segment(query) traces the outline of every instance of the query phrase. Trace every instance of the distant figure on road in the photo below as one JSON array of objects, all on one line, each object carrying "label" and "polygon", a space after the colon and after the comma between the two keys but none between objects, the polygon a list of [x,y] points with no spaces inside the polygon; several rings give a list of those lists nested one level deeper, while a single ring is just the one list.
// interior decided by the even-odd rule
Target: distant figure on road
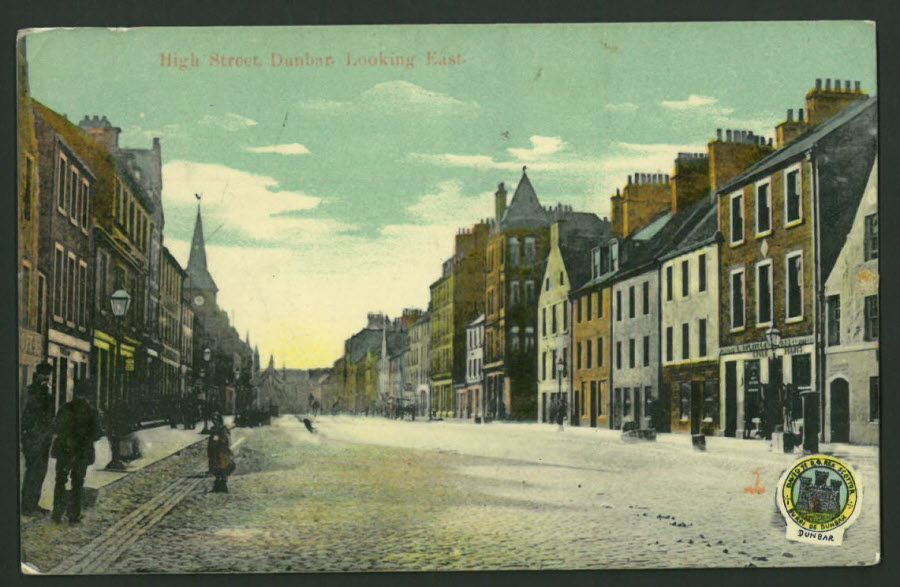
[{"label": "distant figure on road", "polygon": [[[56,471],[52,520],[57,523],[61,521],[65,509],[70,524],[77,524],[80,520],[84,478],[88,467],[95,460],[94,442],[101,437],[101,429],[97,412],[87,399],[90,395],[91,386],[88,380],[79,380],[75,386],[73,399],[62,406],[57,414],[55,422],[55,436],[51,453],[56,460]],[[66,484],[71,479],[71,490],[66,501]]]},{"label": "distant figure on road", "polygon": [[42,515],[48,512],[39,507],[42,484],[47,472],[49,455],[52,438],[53,414],[53,401],[48,388],[48,384],[52,368],[49,363],[43,362],[37,366],[32,382],[28,388],[28,394],[22,415],[22,448],[24,456],[25,468],[22,491],[22,514],[27,515]]},{"label": "distant figure on road", "polygon": [[230,446],[230,434],[220,413],[215,413],[212,417],[213,425],[209,437],[207,450],[210,473],[216,477],[212,488],[212,492],[228,492],[227,483],[227,478],[235,469],[234,459]]}]

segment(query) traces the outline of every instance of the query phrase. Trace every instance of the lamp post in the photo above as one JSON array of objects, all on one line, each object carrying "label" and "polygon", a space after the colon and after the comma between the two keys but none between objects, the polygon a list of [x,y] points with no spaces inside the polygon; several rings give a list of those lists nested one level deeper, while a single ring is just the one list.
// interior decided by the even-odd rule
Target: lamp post
[{"label": "lamp post", "polygon": [[211,392],[209,384],[210,374],[209,376],[210,370],[209,365],[211,357],[211,352],[210,348],[206,347],[203,352],[204,368],[203,378],[204,380],[204,412],[203,414],[204,426],[200,434],[204,434],[209,432],[209,426],[208,426],[210,399]]},{"label": "lamp post", "polygon": [[121,437],[120,427],[123,420],[119,413],[120,405],[119,399],[122,392],[118,366],[121,356],[122,320],[130,305],[131,297],[124,289],[119,289],[112,294],[110,300],[111,309],[116,322],[116,347],[113,365],[113,390],[110,405],[107,410],[107,436],[111,450],[111,460],[104,469],[121,471],[125,469],[125,464],[121,461],[120,448]]},{"label": "lamp post", "polygon": [[[765,334],[769,353],[770,364],[769,381],[769,392],[773,397],[767,397],[767,403],[777,399],[778,405],[782,420],[782,441],[785,452],[790,452],[792,449],[792,428],[788,414],[791,407],[785,405],[783,390],[783,385],[779,382],[773,381],[773,375],[771,370],[771,366],[777,358],[777,351],[781,346],[781,332],[773,325],[767,329]],[[774,433],[774,421],[767,424]],[[767,420],[770,410],[767,410]]]},{"label": "lamp post", "polygon": [[566,377],[566,361],[560,356],[557,362],[558,390],[558,412],[557,417],[560,430],[563,430],[563,423],[565,418],[568,413],[568,406],[567,397],[564,397],[562,393],[562,380],[565,375]]}]

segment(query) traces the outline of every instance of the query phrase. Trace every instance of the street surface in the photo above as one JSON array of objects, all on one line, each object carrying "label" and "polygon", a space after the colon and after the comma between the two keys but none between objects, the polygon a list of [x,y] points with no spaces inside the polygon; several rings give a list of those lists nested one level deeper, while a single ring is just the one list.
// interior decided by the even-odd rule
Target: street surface
[{"label": "street surface", "polygon": [[344,416],[316,418],[317,434],[310,434],[295,416],[283,416],[268,427],[233,430],[237,467],[226,494],[210,493],[211,479],[200,476],[206,454],[201,444],[139,472],[101,492],[81,527],[55,526],[43,521],[22,529],[26,559],[44,572],[83,573],[285,572],[391,570],[542,569],[866,565],[879,560],[878,449],[840,445],[833,450],[856,468],[864,489],[863,511],[838,548],[786,541],[783,522],[774,504],[775,484],[782,470],[798,457],[773,453],[764,442],[709,437],[707,453],[693,452],[688,435],[661,435],[656,443],[626,443],[613,431],[528,424],[402,421]]}]

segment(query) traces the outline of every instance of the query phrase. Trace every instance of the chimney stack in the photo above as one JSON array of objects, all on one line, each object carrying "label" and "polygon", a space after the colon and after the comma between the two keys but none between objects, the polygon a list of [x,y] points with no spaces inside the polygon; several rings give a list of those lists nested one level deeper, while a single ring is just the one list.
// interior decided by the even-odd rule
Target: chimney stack
[{"label": "chimney stack", "polygon": [[716,132],[717,132],[717,140],[721,142],[722,140],[722,129],[720,128],[718,128]]},{"label": "chimney stack", "polygon": [[731,142],[732,140],[732,132],[729,128],[727,131],[726,129],[726,142]]},{"label": "chimney stack", "polygon": [[828,91],[832,90],[831,89],[831,80],[830,78],[826,78],[825,83],[825,89]]},{"label": "chimney stack", "polygon": [[816,81],[816,90],[821,90],[822,88],[822,80],[821,78],[817,78]]},{"label": "chimney stack", "polygon": [[497,221],[499,222],[506,208],[506,197],[507,193],[503,182],[499,183],[497,191],[495,193],[495,216]]},{"label": "chimney stack", "polygon": [[799,109],[798,110],[798,121],[800,122],[804,122],[804,110],[805,109],[801,108]]},{"label": "chimney stack", "polygon": [[854,84],[854,91],[858,93],[861,91],[860,88],[860,81],[855,81]]},{"label": "chimney stack", "polygon": [[789,122],[793,121],[793,109],[788,109],[787,112],[787,116],[786,120]]},{"label": "chimney stack", "polygon": [[[628,175],[627,181],[629,186],[630,185],[632,184],[632,176],[630,175]],[[618,194],[618,189],[617,192]]]},{"label": "chimney stack", "polygon": [[835,79],[834,82],[834,90],[839,92],[840,90],[841,92],[841,80],[839,79]]}]

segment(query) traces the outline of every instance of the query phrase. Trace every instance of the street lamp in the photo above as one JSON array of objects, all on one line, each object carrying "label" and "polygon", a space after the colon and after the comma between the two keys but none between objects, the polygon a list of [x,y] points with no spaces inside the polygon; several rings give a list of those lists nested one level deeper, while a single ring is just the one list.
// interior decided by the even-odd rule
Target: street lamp
[{"label": "street lamp", "polygon": [[207,346],[203,352],[203,359],[205,364],[203,376],[204,380],[204,415],[203,413],[204,425],[201,434],[209,433],[209,427],[208,423],[210,407],[210,398],[211,392],[209,384],[210,373],[209,364],[211,357],[211,349]]},{"label": "street lamp", "polygon": [[113,375],[114,379],[113,390],[110,405],[107,410],[107,436],[111,450],[111,460],[104,469],[109,470],[115,470],[120,471],[125,469],[125,465],[121,460],[120,449],[121,437],[119,428],[122,422],[122,415],[118,413],[120,408],[119,401],[121,393],[118,364],[121,357],[122,320],[130,305],[131,297],[124,289],[119,289],[111,295],[110,304],[116,325],[116,349],[113,363]]},{"label": "street lamp", "polygon": [[560,431],[561,429],[562,431],[564,419],[568,412],[567,398],[563,396],[561,387],[563,377],[566,376],[566,363],[561,355],[557,362],[558,388],[558,412],[557,417]]}]

